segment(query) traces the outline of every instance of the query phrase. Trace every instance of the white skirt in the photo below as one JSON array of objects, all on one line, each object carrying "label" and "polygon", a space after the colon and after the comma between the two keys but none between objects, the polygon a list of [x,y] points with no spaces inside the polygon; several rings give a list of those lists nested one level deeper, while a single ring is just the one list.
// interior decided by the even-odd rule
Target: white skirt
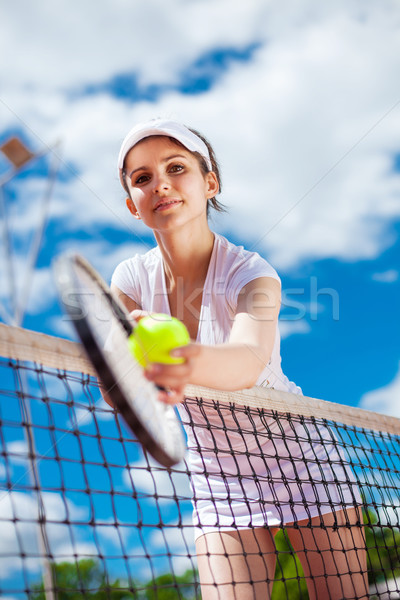
[{"label": "white skirt", "polygon": [[283,415],[277,419],[272,416],[259,417],[254,411],[231,411],[230,407],[218,408],[218,424],[213,410],[211,429],[208,410],[198,410],[191,402],[188,411],[192,425],[188,426],[188,419],[183,419],[188,436],[189,454],[188,458],[193,495],[195,538],[207,532],[259,527],[279,527],[361,504],[361,498],[354,475],[331,429],[324,425],[315,425],[310,422],[301,423],[294,417],[289,420]]}]

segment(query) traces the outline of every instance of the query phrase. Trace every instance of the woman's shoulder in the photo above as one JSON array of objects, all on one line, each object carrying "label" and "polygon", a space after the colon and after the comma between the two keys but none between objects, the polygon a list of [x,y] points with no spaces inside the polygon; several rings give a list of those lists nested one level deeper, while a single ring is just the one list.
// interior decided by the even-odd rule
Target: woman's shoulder
[{"label": "woman's shoulder", "polygon": [[217,261],[222,264],[231,272],[236,272],[239,270],[254,270],[262,273],[262,276],[270,276],[279,279],[277,272],[271,264],[256,251],[248,250],[242,245],[235,244],[220,234],[215,234],[218,246],[217,257]]},{"label": "woman's shoulder", "polygon": [[130,279],[135,278],[143,272],[148,273],[152,271],[160,262],[161,258],[160,252],[158,247],[155,247],[145,253],[137,253],[121,261],[116,267],[112,276],[112,280],[117,286],[119,279],[127,277]]},{"label": "woman's shoulder", "polygon": [[117,267],[117,269],[122,268],[126,269],[143,266],[146,267],[159,262],[161,258],[161,255],[158,247],[155,247],[144,253],[136,253],[120,262]]},{"label": "woman's shoulder", "polygon": [[274,268],[262,257],[256,252],[250,251],[229,241],[221,235],[216,235],[216,248],[213,272],[214,286],[219,292],[222,288],[224,292],[223,296],[219,293],[215,296],[220,299],[224,297],[233,312],[236,309],[238,296],[243,287],[252,281],[256,279],[268,277],[275,279],[280,283],[280,279]]}]

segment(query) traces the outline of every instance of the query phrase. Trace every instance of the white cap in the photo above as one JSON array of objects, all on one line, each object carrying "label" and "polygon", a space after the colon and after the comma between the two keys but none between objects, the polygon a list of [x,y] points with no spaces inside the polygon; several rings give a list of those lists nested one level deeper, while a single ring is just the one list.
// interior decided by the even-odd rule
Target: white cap
[{"label": "white cap", "polygon": [[122,170],[124,161],[127,154],[131,148],[144,138],[156,135],[163,135],[171,137],[177,140],[190,151],[200,153],[205,160],[210,172],[212,169],[212,165],[208,149],[205,143],[200,138],[181,123],[165,119],[154,119],[147,122],[138,124],[132,128],[123,141],[119,154],[118,161],[118,170]]}]

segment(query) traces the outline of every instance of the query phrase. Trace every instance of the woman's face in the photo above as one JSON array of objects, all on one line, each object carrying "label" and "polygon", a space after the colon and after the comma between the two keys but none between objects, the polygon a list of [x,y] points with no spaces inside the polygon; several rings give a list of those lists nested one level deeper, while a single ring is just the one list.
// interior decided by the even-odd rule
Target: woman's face
[{"label": "woman's face", "polygon": [[196,157],[182,146],[165,136],[153,136],[144,139],[130,150],[125,160],[126,183],[131,197],[127,199],[127,205],[132,214],[154,230],[159,231],[173,227],[183,226],[192,220],[198,218],[207,219],[207,200],[215,195],[218,190],[218,183],[215,174],[211,172],[204,175]]}]

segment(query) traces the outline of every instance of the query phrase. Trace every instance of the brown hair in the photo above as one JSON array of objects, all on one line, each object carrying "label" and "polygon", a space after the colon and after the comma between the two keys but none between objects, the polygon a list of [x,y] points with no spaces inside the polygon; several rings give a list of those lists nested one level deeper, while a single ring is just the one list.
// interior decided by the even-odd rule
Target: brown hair
[{"label": "brown hair", "polygon": [[[194,129],[188,127],[188,129],[203,141],[207,147],[211,161],[212,169],[216,176],[219,186],[218,195],[221,191],[222,187],[222,183],[219,166],[213,149],[210,143],[204,136]],[[157,135],[151,137],[168,137],[174,144],[181,146],[195,156],[204,175],[208,173],[209,169],[205,159],[199,152],[192,152],[185,147],[180,141],[172,137],[168,136]],[[209,216],[210,210],[214,209],[218,212],[226,212],[225,206],[217,200],[216,195],[207,201],[207,216]],[[121,182],[125,191],[130,195],[129,189],[126,183],[126,171],[123,167],[121,177]]]}]

